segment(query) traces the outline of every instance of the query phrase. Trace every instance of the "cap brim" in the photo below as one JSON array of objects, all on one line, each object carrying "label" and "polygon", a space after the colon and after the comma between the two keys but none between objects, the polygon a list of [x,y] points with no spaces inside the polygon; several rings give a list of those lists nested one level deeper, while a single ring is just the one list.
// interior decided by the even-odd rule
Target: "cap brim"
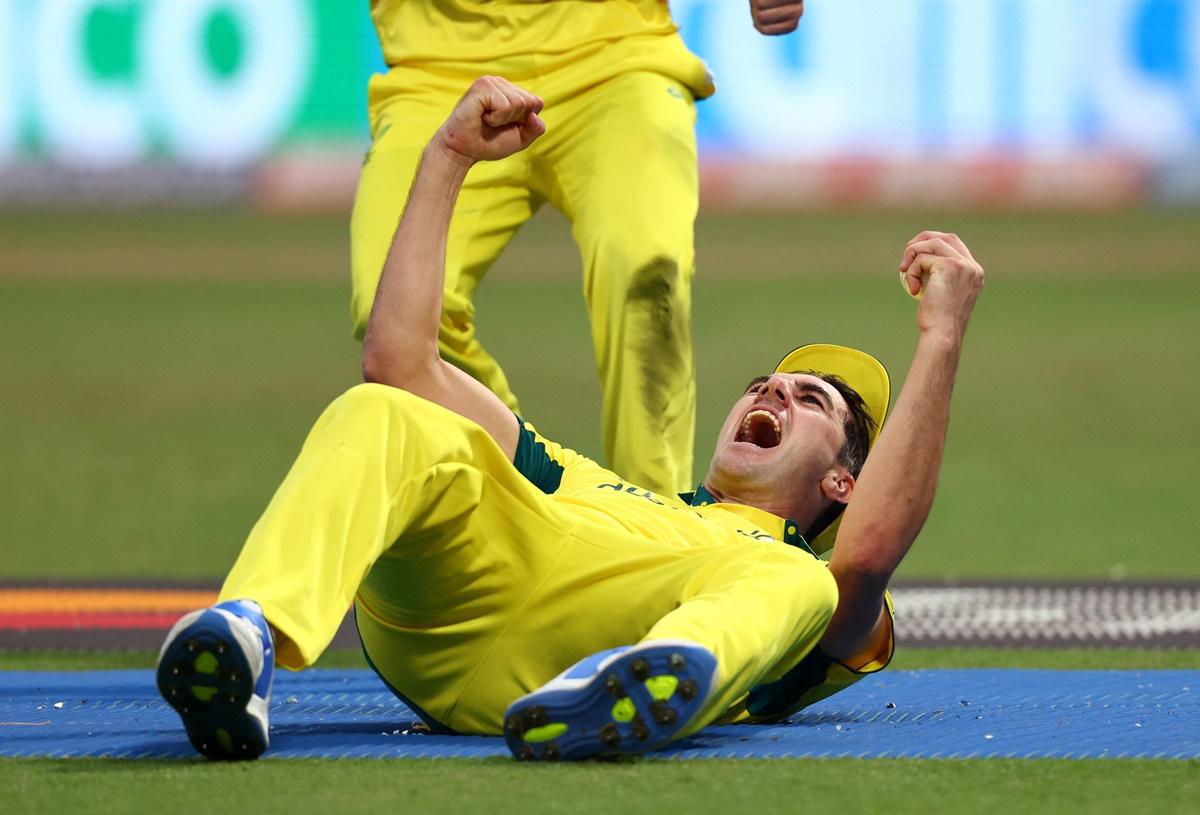
[{"label": "cap brim", "polygon": [[873,356],[853,348],[830,344],[811,344],[796,348],[785,356],[774,370],[779,373],[796,373],[808,371],[837,375],[862,397],[868,414],[874,422],[869,441],[872,445],[876,439],[885,419],[890,399],[890,380],[884,365]]},{"label": "cap brim", "polygon": [[[774,370],[779,373],[798,373],[810,371],[838,376],[861,396],[868,414],[874,422],[868,442],[873,445],[884,423],[890,400],[890,380],[886,369],[878,359],[857,349],[831,344],[811,344],[796,348],[785,356]],[[821,553],[832,548],[840,522],[840,517],[808,543],[816,552]]]}]

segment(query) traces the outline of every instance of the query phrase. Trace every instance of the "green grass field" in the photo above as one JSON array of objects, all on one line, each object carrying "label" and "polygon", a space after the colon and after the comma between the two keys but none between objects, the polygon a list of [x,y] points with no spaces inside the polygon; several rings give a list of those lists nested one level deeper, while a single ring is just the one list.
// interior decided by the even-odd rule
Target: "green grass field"
[{"label": "green grass field", "polygon": [[643,761],[617,764],[527,765],[501,759],[374,762],[348,759],[335,761],[260,761],[248,766],[216,766],[199,762],[49,761],[11,761],[0,763],[0,790],[15,794],[24,811],[151,812],[174,806],[224,812],[284,813],[313,812],[560,813],[564,815],[592,812],[616,815],[694,813],[707,815],[885,811],[896,815],[969,812],[981,815],[1044,812],[1128,815],[1130,808],[1153,813],[1191,813],[1200,790],[1200,763],[1151,761],[937,761],[871,760]]},{"label": "green grass field", "polygon": [[[796,344],[821,340],[860,345],[881,357],[900,381],[915,342],[914,303],[901,292],[894,269],[906,238],[925,226],[957,231],[989,270],[959,377],[941,490],[927,529],[900,573],[905,577],[1199,578],[1195,476],[1200,429],[1191,415],[1200,395],[1195,363],[1200,299],[1200,215],[1193,211],[1132,213],[803,213],[795,215],[706,215],[699,224],[694,323],[700,393],[697,462],[706,462],[716,429],[742,386]],[[345,218],[215,214],[6,214],[0,218],[0,467],[2,578],[220,578],[323,405],[357,380],[357,346],[350,337]],[[1198,762],[1056,762],[751,761],[524,768],[505,762],[265,762],[239,767],[133,762],[0,761],[0,791],[30,812],[73,807],[140,812],[176,796],[226,807],[266,794],[263,811],[414,807],[461,811],[800,811],[885,806],[890,811],[1120,811],[1191,812],[1200,787]],[[506,367],[528,416],[549,436],[598,456],[598,393],[579,285],[579,262],[561,219],[540,216],[522,233],[485,284],[478,300],[480,335]],[[896,667],[1200,668],[1200,652],[902,652]],[[120,655],[2,654],[0,670],[148,667],[151,653]],[[322,665],[359,666],[358,655],[334,653]]]}]

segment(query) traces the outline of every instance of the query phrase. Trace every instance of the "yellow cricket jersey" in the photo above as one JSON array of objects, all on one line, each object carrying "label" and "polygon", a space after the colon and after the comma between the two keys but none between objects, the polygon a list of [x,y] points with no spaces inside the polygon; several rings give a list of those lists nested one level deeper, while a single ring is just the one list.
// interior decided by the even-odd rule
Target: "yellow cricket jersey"
[{"label": "yellow cricket jersey", "polygon": [[665,0],[371,0],[371,12],[388,66],[412,62],[493,60],[516,55],[563,53],[589,44],[639,35],[668,35],[677,32]]},{"label": "yellow cricket jersey", "polygon": [[372,0],[371,11],[389,73],[372,79],[371,104],[376,105],[401,89],[427,84],[411,72],[453,80],[456,99],[462,79],[492,72],[531,87],[550,102],[555,97],[601,83],[623,73],[646,71],[662,74],[683,83],[697,99],[709,97],[716,89],[704,62],[689,51],[680,37],[664,0]]},{"label": "yellow cricket jersey", "polygon": [[[523,423],[514,463],[517,469],[538,488],[572,505],[579,514],[594,514],[605,524],[615,520],[630,531],[657,540],[676,539],[685,545],[710,546],[721,540],[733,543],[740,537],[795,547],[817,557],[800,533],[797,523],[754,507],[718,502],[700,485],[695,492],[668,498],[625,483],[590,459],[543,438],[528,423]],[[816,647],[780,677],[752,688],[750,693],[718,719],[723,723],[776,721],[850,686],[866,675],[882,670],[890,663],[894,650],[892,621],[894,610],[890,595],[885,595],[888,618],[886,633],[870,655],[854,666],[833,659]]]},{"label": "yellow cricket jersey", "polygon": [[798,547],[812,554],[796,523],[754,507],[716,502],[701,486],[695,494],[663,496],[627,483],[594,461],[544,438],[529,423],[523,423],[514,463],[518,471],[542,491],[552,495],[559,504],[568,504],[580,518],[592,517],[604,525],[616,524],[631,532],[651,539],[703,546],[724,542],[734,543],[741,537],[764,541],[775,540]]}]

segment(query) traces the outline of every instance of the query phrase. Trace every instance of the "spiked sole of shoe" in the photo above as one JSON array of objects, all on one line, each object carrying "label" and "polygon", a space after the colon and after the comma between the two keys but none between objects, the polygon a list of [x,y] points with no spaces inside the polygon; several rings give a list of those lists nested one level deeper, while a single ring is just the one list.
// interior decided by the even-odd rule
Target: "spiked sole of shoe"
[{"label": "spiked sole of shoe", "polygon": [[179,714],[191,743],[196,750],[211,760],[256,759],[267,748],[267,738],[260,723],[248,710],[254,687],[254,678],[249,664],[224,620],[206,614],[182,631],[167,647],[161,657],[157,673],[157,684],[160,694]]},{"label": "spiked sole of shoe", "polygon": [[632,649],[618,656],[580,688],[543,688],[516,701],[506,712],[504,734],[509,749],[517,759],[554,761],[640,753],[660,747],[681,731],[697,714],[707,697],[716,663],[712,655],[702,648],[673,644]]}]

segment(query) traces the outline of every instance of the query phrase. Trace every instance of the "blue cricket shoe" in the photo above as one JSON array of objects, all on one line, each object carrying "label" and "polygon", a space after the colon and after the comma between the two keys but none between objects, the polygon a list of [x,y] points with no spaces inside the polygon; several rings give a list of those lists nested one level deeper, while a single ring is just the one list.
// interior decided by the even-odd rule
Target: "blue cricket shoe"
[{"label": "blue cricket shoe", "polygon": [[600,652],[582,660],[535,691],[513,702],[505,713],[504,736],[512,755],[523,760],[567,760],[641,753],[665,745],[683,731],[703,707],[716,680],[717,660],[710,650],[688,640],[657,640]]},{"label": "blue cricket shoe", "polygon": [[191,612],[180,619],[170,631],[160,651],[157,668],[157,686],[161,695],[180,715],[190,742],[197,751],[211,759],[254,759],[268,748],[268,706],[274,671],[273,639],[269,625],[256,602],[242,600],[225,602],[212,607]]}]

